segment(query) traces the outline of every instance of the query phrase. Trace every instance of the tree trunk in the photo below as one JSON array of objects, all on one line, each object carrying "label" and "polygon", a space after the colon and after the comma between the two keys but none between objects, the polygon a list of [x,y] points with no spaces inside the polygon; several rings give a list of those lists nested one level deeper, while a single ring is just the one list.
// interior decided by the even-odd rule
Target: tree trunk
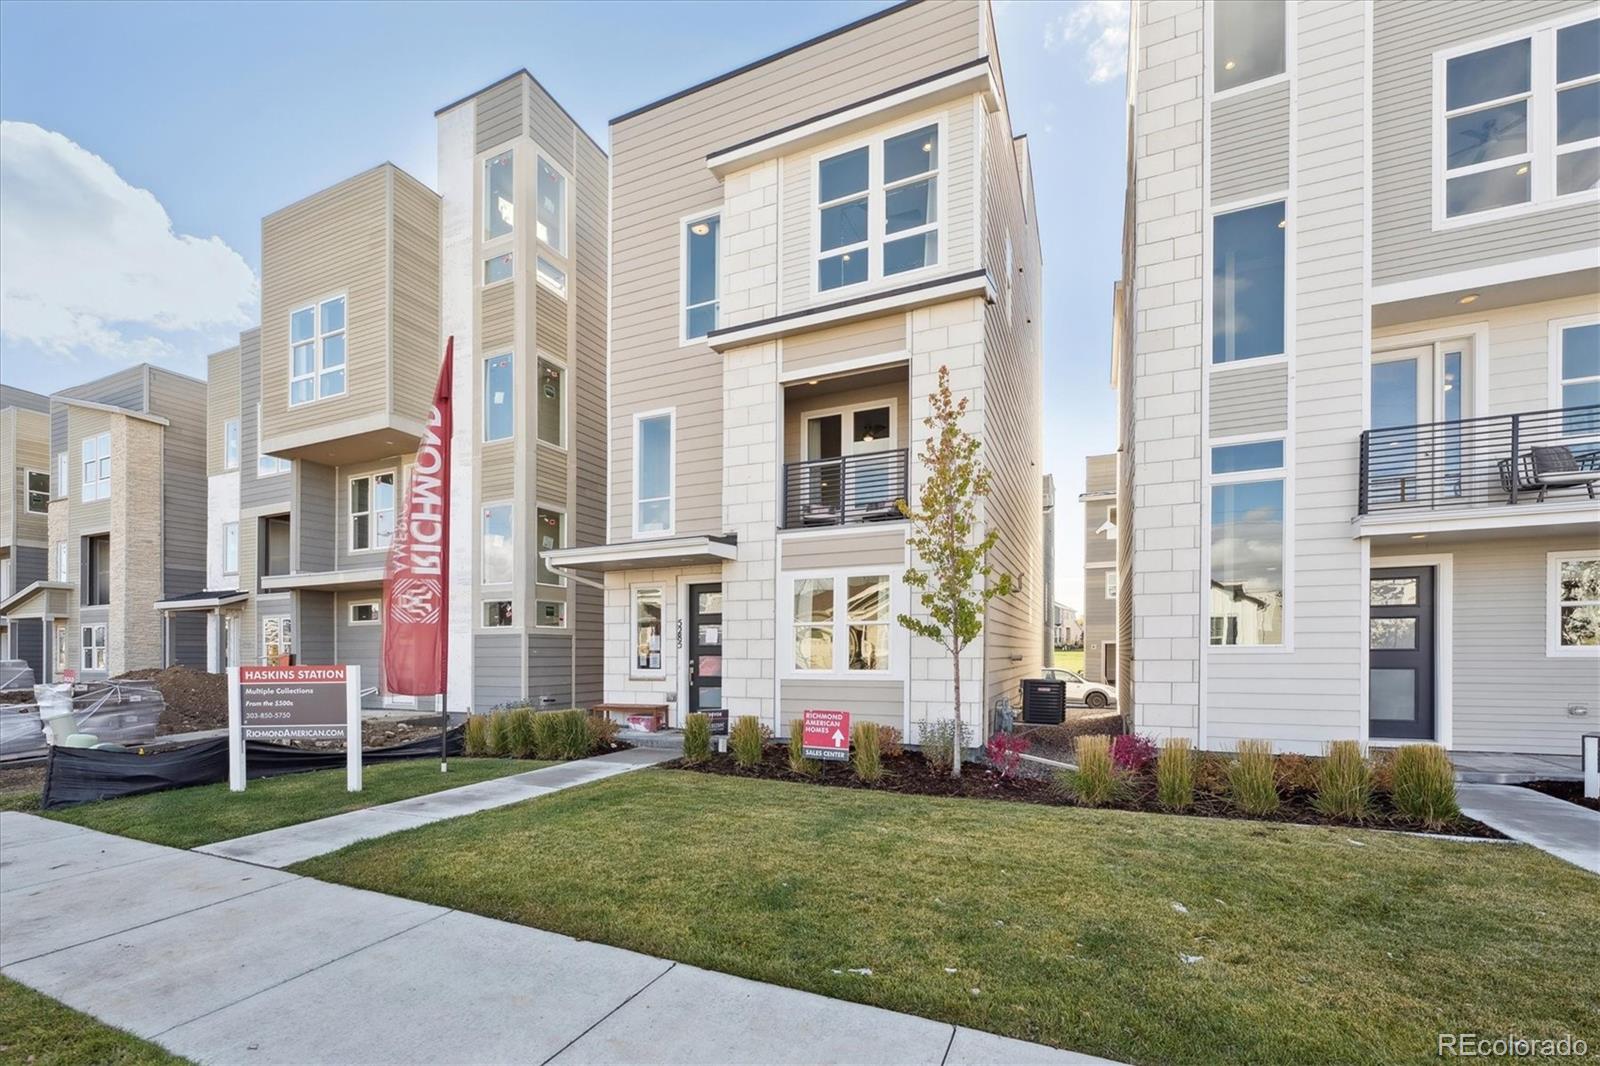
[{"label": "tree trunk", "polygon": [[960,778],[962,770],[962,751],[961,680],[960,650],[953,652],[954,692],[954,717],[955,727],[952,742],[953,746],[952,777]]}]

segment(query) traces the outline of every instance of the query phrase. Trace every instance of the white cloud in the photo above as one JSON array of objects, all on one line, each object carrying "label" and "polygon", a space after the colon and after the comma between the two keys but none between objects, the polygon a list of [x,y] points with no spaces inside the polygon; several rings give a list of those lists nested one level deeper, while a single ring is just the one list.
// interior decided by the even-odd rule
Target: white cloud
[{"label": "white cloud", "polygon": [[7,339],[62,358],[86,355],[145,361],[191,355],[225,345],[234,333],[254,323],[259,294],[256,277],[240,255],[219,238],[177,234],[165,209],[151,192],[131,186],[104,160],[62,135],[26,122],[0,121],[0,330]]},{"label": "white cloud", "polygon": [[1085,77],[1090,83],[1099,84],[1121,77],[1125,71],[1129,37],[1129,19],[1130,5],[1124,0],[1080,0],[1065,13],[1054,17],[1045,25],[1044,46],[1047,51],[1081,50]]}]

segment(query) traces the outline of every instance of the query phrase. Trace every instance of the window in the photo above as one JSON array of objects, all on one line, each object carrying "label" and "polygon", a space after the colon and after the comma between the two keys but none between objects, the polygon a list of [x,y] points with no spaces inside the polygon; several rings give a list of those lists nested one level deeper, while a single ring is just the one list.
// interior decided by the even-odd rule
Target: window
[{"label": "window", "polygon": [[1285,353],[1285,203],[1277,202],[1215,216],[1213,223],[1213,264],[1212,268],[1213,338],[1212,362],[1220,364]]},{"label": "window", "polygon": [[1282,645],[1285,595],[1284,560],[1284,486],[1281,441],[1278,447],[1264,450],[1259,444],[1215,447],[1212,451],[1212,470],[1225,469],[1228,473],[1214,473],[1211,494],[1210,644],[1218,646],[1259,646]]},{"label": "window", "polygon": [[47,514],[51,493],[50,474],[46,471],[26,470],[25,474],[26,494],[25,508],[30,514]]},{"label": "window", "polygon": [[349,514],[350,530],[350,550],[354,552],[386,549],[390,544],[394,529],[396,496],[395,491],[396,474],[391,472],[355,477],[350,482]]},{"label": "window", "polygon": [[635,672],[659,672],[663,671],[664,594],[661,588],[642,588],[634,590],[633,617],[634,647],[633,652],[633,667]]},{"label": "window", "polygon": [[284,657],[293,656],[293,624],[290,616],[267,616],[262,618],[262,657],[264,663],[271,664]]},{"label": "window", "polygon": [[56,453],[55,462],[56,478],[52,488],[57,498],[65,498],[69,490],[68,459],[67,453],[65,451]]},{"label": "window", "polygon": [[1119,574],[1117,570],[1107,568],[1104,573],[1104,595],[1107,600],[1117,600],[1119,589]]},{"label": "window", "polygon": [[[13,560],[7,556],[6,558],[0,558],[0,601],[7,599],[13,594]],[[0,648],[0,654],[4,654],[4,650]]]},{"label": "window", "polygon": [[54,627],[53,656],[54,666],[53,675],[51,681],[59,681],[62,675],[67,668],[68,655],[67,624],[57,622]]},{"label": "window", "polygon": [[103,624],[81,626],[81,668],[90,671],[104,671],[107,667],[107,626]]},{"label": "window", "polygon": [[890,605],[890,582],[887,574],[845,578],[848,627],[849,669],[853,671],[884,671],[889,667]]},{"label": "window", "polygon": [[536,272],[538,281],[558,295],[564,298],[567,292],[567,285],[566,274],[554,264],[542,256],[536,258]]},{"label": "window", "polygon": [[55,565],[54,580],[62,582],[68,581],[68,543],[64,540],[55,542]]},{"label": "window", "polygon": [[673,528],[673,468],[674,416],[672,412],[637,415],[635,420],[636,493],[635,534],[669,534]]},{"label": "window", "polygon": [[509,150],[484,161],[484,240],[488,241],[511,234],[514,228],[514,172],[513,153]]},{"label": "window", "polygon": [[703,337],[718,326],[718,287],[720,218],[716,214],[686,222],[684,231],[683,276],[684,311],[683,338],[687,340]]},{"label": "window", "polygon": [[290,460],[267,454],[261,450],[262,407],[258,404],[256,408],[256,424],[257,428],[256,443],[258,454],[258,477],[268,477],[288,473],[292,467]]},{"label": "window", "polygon": [[1004,250],[1004,262],[1005,276],[1003,285],[1004,295],[1005,316],[1008,323],[1014,323],[1014,290],[1013,281],[1015,272],[1013,246],[1010,235],[1008,231],[1005,235]]},{"label": "window", "polygon": [[240,421],[236,418],[225,420],[224,425],[223,459],[225,470],[237,470],[240,465]]},{"label": "window", "polygon": [[539,240],[561,255],[566,255],[566,206],[565,202],[566,178],[544,159],[540,157],[538,164],[536,197],[537,203],[536,234]]},{"label": "window", "polygon": [[81,444],[82,462],[81,501],[86,502],[109,498],[111,494],[111,437],[109,431],[84,439]]},{"label": "window", "polygon": [[561,365],[540,356],[538,360],[538,381],[536,433],[540,441],[560,447],[564,446],[564,370]]},{"label": "window", "polygon": [[1280,0],[1217,0],[1214,6],[1213,49],[1212,62],[1215,92],[1219,93],[1284,74],[1286,69],[1286,4]]},{"label": "window", "polygon": [[825,672],[886,672],[890,669],[893,614],[891,607],[891,578],[887,573],[796,578],[793,585],[793,669],[800,671]]},{"label": "window", "polygon": [[[1552,406],[1562,408],[1593,407],[1600,404],[1600,319],[1581,319],[1552,322],[1551,378]],[[1563,416],[1563,432],[1570,434],[1600,434],[1600,408],[1584,411],[1572,411]]]},{"label": "window", "polygon": [[1600,189],[1600,18],[1566,25],[1542,27],[1525,37],[1437,58],[1434,80],[1442,83],[1441,109],[1434,132],[1437,166],[1443,177],[1442,217],[1448,219],[1545,202]]},{"label": "window", "polygon": [[239,571],[239,522],[229,522],[223,524],[223,546],[222,569],[223,574],[236,575]]},{"label": "window", "polygon": [[107,534],[82,538],[80,596],[81,604],[85,606],[101,606],[110,604],[110,539]]},{"label": "window", "polygon": [[535,602],[535,626],[541,628],[564,628],[566,624],[566,600],[541,600]]},{"label": "window", "polygon": [[1600,656],[1600,556],[1592,552],[1549,553],[1549,618],[1547,652],[1551,655],[1576,656]]},{"label": "window", "polygon": [[291,355],[290,406],[343,394],[346,389],[345,297],[341,295],[291,312]]},{"label": "window", "polygon": [[508,251],[485,259],[483,270],[483,285],[488,286],[512,279],[514,269],[514,254]]},{"label": "window", "polygon": [[543,585],[565,587],[567,579],[549,568],[545,560],[545,553],[563,547],[565,515],[555,510],[541,507],[536,509],[536,583]]},{"label": "window", "polygon": [[291,518],[287,515],[264,516],[260,521],[260,536],[258,552],[262,576],[277,576],[286,575],[290,572],[291,552]]},{"label": "window", "polygon": [[377,625],[380,621],[380,606],[378,601],[361,601],[348,604],[348,616],[350,625]]},{"label": "window", "polygon": [[941,126],[936,123],[820,159],[816,165],[817,209],[817,290],[826,291],[930,267],[939,263],[939,181]]},{"label": "window", "polygon": [[505,628],[514,626],[512,601],[506,600],[489,600],[482,603],[482,627],[487,628]]},{"label": "window", "polygon": [[484,441],[489,442],[511,439],[514,434],[514,377],[513,354],[508,353],[490,357],[484,363]]},{"label": "window", "polygon": [[831,671],[833,667],[834,578],[799,578],[794,585],[794,665],[797,670]]},{"label": "window", "polygon": [[514,572],[512,513],[512,504],[508,502],[484,505],[481,515],[481,582],[486,585],[511,583]]}]

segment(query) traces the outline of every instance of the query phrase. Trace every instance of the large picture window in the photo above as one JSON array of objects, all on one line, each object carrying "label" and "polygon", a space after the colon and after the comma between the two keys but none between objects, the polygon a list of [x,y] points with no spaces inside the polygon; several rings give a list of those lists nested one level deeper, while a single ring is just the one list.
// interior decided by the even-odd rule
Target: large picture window
[{"label": "large picture window", "polygon": [[291,356],[290,405],[296,405],[343,394],[346,390],[346,298],[341,295],[291,311],[290,328]]},{"label": "large picture window", "polygon": [[1214,18],[1212,48],[1213,90],[1219,93],[1280,75],[1286,71],[1286,4],[1281,0],[1217,0],[1211,8]]},{"label": "large picture window", "polygon": [[512,354],[507,353],[489,357],[484,363],[484,442],[492,442],[511,439],[515,431],[514,368]]},{"label": "large picture window", "polygon": [[537,212],[536,228],[538,239],[560,255],[566,255],[566,178],[545,159],[540,158],[538,162],[537,185]]},{"label": "large picture window", "polygon": [[852,574],[795,578],[792,587],[792,666],[797,672],[853,674],[889,672],[892,660],[893,610],[891,600],[892,582],[889,574]]},{"label": "large picture window", "polygon": [[82,464],[81,502],[89,502],[109,498],[111,494],[111,436],[108,431],[85,439],[81,442]]},{"label": "large picture window", "polygon": [[510,235],[514,229],[514,171],[513,152],[506,151],[488,159],[484,164],[484,240],[488,241]]},{"label": "large picture window", "polygon": [[1588,408],[1584,410],[1569,410],[1563,417],[1562,431],[1567,434],[1600,434],[1600,319],[1586,318],[1552,322],[1551,378],[1552,406],[1567,409]]},{"label": "large picture window", "polygon": [[635,517],[635,534],[667,534],[673,530],[673,473],[674,417],[671,411],[636,416],[635,429],[636,506]]},{"label": "large picture window", "polygon": [[25,475],[25,509],[28,513],[42,515],[47,514],[51,495],[50,474],[46,471],[26,470]]},{"label": "large picture window", "polygon": [[350,551],[384,550],[389,547],[394,529],[396,496],[395,491],[395,474],[390,472],[352,477],[349,486]]},{"label": "large picture window", "polygon": [[1274,454],[1262,451],[1257,444],[1216,446],[1212,450],[1212,469],[1230,472],[1211,476],[1210,644],[1220,646],[1272,646],[1284,643],[1285,581],[1285,484],[1281,450]]},{"label": "large picture window", "polygon": [[240,465],[240,423],[238,418],[226,420],[224,424],[223,461],[224,470],[237,470]]},{"label": "large picture window", "polygon": [[689,340],[705,336],[718,325],[718,286],[720,218],[714,215],[687,221],[683,235],[684,309],[683,338]]},{"label": "large picture window", "polygon": [[819,159],[816,165],[817,290],[827,291],[936,266],[940,260],[940,209],[941,125],[934,123]]},{"label": "large picture window", "polygon": [[1600,553],[1590,552],[1549,553],[1548,596],[1549,600],[1548,653],[1552,655],[1577,656],[1600,656]]},{"label": "large picture window", "polygon": [[1285,203],[1276,202],[1218,215],[1213,219],[1212,297],[1213,363],[1221,364],[1285,353]]},{"label": "large picture window", "polygon": [[514,573],[514,541],[512,520],[513,508],[511,502],[485,504],[481,513],[481,580],[484,585],[508,584],[512,581]]},{"label": "large picture window", "polygon": [[565,516],[562,512],[540,506],[536,511],[536,582],[542,585],[565,587],[567,578],[550,569],[545,558],[547,552],[558,550],[564,546],[565,526]]},{"label": "large picture window", "polygon": [[662,588],[639,588],[634,591],[633,606],[633,672],[658,673],[663,671],[664,594]]},{"label": "large picture window", "polygon": [[536,431],[539,441],[559,447],[565,446],[565,406],[564,393],[565,371],[560,364],[541,356],[538,360],[538,383]]}]

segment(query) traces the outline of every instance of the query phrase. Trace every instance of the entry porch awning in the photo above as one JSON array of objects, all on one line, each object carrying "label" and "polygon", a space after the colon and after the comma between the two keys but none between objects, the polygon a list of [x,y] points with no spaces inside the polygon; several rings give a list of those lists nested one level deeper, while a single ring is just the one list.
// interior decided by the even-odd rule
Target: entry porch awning
[{"label": "entry porch awning", "polygon": [[153,607],[159,611],[176,611],[209,610],[240,603],[248,599],[249,593],[238,590],[206,590],[198,592],[168,597],[156,602]]},{"label": "entry porch awning", "polygon": [[75,586],[69,582],[36,581],[0,602],[0,619],[61,617],[68,613],[67,596],[75,591]]},{"label": "entry porch awning", "polygon": [[722,564],[737,557],[737,534],[726,534],[719,536],[706,535],[669,537],[628,541],[596,546],[568,548],[542,553],[548,564],[565,569],[605,572],[609,571]]}]

